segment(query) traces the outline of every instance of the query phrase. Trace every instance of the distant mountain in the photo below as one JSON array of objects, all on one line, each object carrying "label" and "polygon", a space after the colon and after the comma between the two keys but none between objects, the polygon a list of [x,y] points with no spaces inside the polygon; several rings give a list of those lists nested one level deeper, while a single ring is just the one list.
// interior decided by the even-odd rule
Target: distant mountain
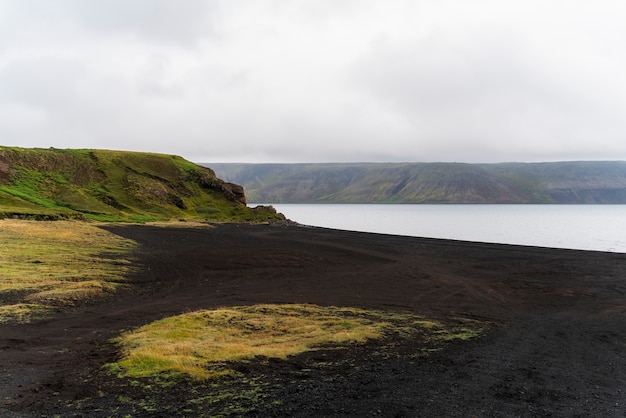
[{"label": "distant mountain", "polygon": [[626,162],[581,162],[473,164],[455,163],[353,163],[321,164],[254,164],[214,163],[208,164],[224,179],[244,186],[249,202],[288,203],[535,203],[576,204],[626,204]]},{"label": "distant mountain", "polygon": [[247,208],[243,187],[218,179],[213,170],[187,161],[177,156],[147,153],[98,150],[33,149],[10,147],[0,147],[0,218],[11,217],[41,219],[73,218],[112,221],[145,221],[175,219],[193,219],[223,221],[247,221],[280,218],[272,208]]}]

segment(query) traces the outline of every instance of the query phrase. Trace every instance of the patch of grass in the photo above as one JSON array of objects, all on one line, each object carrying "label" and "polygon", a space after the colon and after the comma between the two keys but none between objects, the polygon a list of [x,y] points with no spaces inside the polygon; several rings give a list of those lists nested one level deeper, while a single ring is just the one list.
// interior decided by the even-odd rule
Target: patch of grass
[{"label": "patch of grass", "polygon": [[20,188],[16,187],[10,188],[6,186],[0,186],[0,191],[14,196],[24,200],[25,201],[41,207],[50,209],[55,208],[56,210],[57,206],[53,201],[43,198],[41,198],[33,194],[29,189],[25,188]]},{"label": "patch of grass", "polygon": [[21,323],[27,323],[36,320],[45,318],[49,311],[50,307],[41,304],[15,303],[17,304],[5,305],[0,305],[0,323],[8,322]]},{"label": "patch of grass", "polygon": [[349,308],[294,304],[279,305],[265,304],[198,311],[164,319],[124,334],[114,341],[122,346],[123,358],[108,367],[127,377],[145,377],[166,374],[174,376],[186,375],[199,381],[236,373],[228,366],[234,362],[245,362],[255,358],[277,358],[282,359],[311,350],[340,348],[353,344],[362,344],[369,340],[381,339],[392,334],[407,336],[422,334],[431,340],[442,344],[448,340],[469,338],[470,332],[477,336],[481,329],[478,323],[463,323],[462,330],[411,314]]},{"label": "patch of grass", "polygon": [[161,320],[124,335],[118,340],[124,348],[125,358],[115,364],[129,376],[138,377],[154,375],[162,372],[188,375],[195,379],[202,380],[233,372],[225,366],[225,362],[247,360],[258,356],[280,358],[300,353],[322,346],[358,343],[381,336],[385,323],[373,321],[369,318],[347,315],[347,311],[340,308],[325,308],[308,305],[258,305],[245,307],[236,307],[190,313]]},{"label": "patch of grass", "polygon": [[23,322],[42,315],[50,306],[71,306],[87,299],[99,297],[114,291],[124,281],[124,277],[131,271],[129,252],[135,247],[135,243],[98,228],[95,224],[77,221],[64,221],[46,222],[0,219],[0,237],[3,247],[0,257],[0,322],[14,321]]},{"label": "patch of grass", "polygon": [[461,340],[463,341],[472,339],[480,336],[483,330],[483,324],[477,321],[466,319],[458,319],[461,321],[460,325],[453,328],[454,329],[440,330],[436,330],[436,338],[441,341]]}]

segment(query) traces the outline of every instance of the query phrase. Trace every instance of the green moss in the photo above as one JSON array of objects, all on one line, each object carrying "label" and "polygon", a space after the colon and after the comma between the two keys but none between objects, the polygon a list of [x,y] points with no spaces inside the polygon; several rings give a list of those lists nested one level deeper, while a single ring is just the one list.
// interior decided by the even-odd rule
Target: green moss
[{"label": "green moss", "polygon": [[99,150],[85,150],[33,149],[0,147],[0,217],[34,217],[43,215],[53,217],[83,217],[103,221],[147,222],[174,219],[192,219],[222,222],[264,221],[282,217],[269,210],[254,210],[237,201],[225,191],[212,171],[176,156],[160,154]]},{"label": "green moss", "polygon": [[[168,361],[180,363],[182,353],[186,350],[197,358],[190,364],[217,371],[209,380],[200,382],[180,372],[155,372],[169,369],[165,359],[146,356],[142,358],[140,377],[121,377],[127,371],[118,364],[104,367],[118,377],[118,382],[131,382],[128,392],[132,398],[122,402],[125,407],[132,406],[138,415],[147,410],[144,406],[159,405],[162,415],[169,406],[153,402],[159,394],[171,390],[186,394],[185,400],[177,408],[184,408],[190,416],[261,416],[264,410],[275,411],[283,402],[284,387],[306,386],[308,379],[331,381],[343,378],[347,365],[357,373],[369,363],[396,357],[412,362],[443,349],[455,340],[462,340],[481,335],[490,324],[463,318],[435,319],[422,317],[406,312],[370,310],[352,307],[337,307],[287,304],[283,305],[253,305],[190,313],[162,320],[128,333],[116,340],[132,351],[139,349],[146,343],[158,348],[157,354],[171,356]],[[220,352],[211,345],[218,343],[234,343],[236,338],[243,345],[258,347],[261,340],[264,344],[294,340],[310,333],[318,333],[322,338],[327,333],[330,338],[326,341],[310,345],[309,350],[338,350],[349,345],[350,349],[334,356],[288,356],[283,360],[271,360],[261,355],[251,359],[239,358],[232,361],[220,360],[206,363],[207,357]],[[356,326],[372,327],[378,330],[366,346],[349,340],[331,342],[337,335]],[[293,363],[296,368],[275,368],[275,362]],[[196,344],[205,332],[216,332],[214,336]],[[229,367],[235,367],[230,374],[218,373]],[[303,325],[311,322],[321,325],[318,332],[312,325]],[[171,347],[172,343],[180,343],[180,348]],[[264,340],[259,334],[270,335]],[[125,339],[133,335],[139,339]],[[130,352],[123,350],[127,359]]]}]

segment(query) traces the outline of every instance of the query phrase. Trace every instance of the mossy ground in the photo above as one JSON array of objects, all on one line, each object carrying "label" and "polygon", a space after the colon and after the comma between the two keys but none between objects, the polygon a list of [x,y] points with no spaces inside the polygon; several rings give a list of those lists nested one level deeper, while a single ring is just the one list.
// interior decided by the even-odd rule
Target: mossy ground
[{"label": "mossy ground", "polygon": [[453,325],[407,313],[370,310],[348,307],[325,307],[307,304],[262,304],[198,311],[160,320],[124,334],[114,341],[122,345],[123,358],[109,366],[127,377],[142,377],[166,374],[185,375],[197,380],[204,380],[235,372],[227,366],[233,362],[245,362],[257,358],[273,358],[282,359],[309,351],[340,348],[373,340],[384,339],[392,335],[399,338],[412,338],[417,335],[439,347],[451,340],[465,340],[477,337],[483,330],[485,324],[460,318]]},{"label": "mossy ground", "polygon": [[132,269],[130,259],[135,243],[98,228],[96,224],[78,221],[66,221],[46,222],[0,219],[0,240],[3,246],[0,256],[0,322],[24,322],[44,316],[49,309],[56,306],[72,306],[93,298],[101,297],[116,290],[123,282]]},{"label": "mossy ground", "polygon": [[[161,320],[122,335],[116,342],[121,344],[123,355],[119,361],[105,368],[103,387],[122,393],[116,400],[118,410],[131,414],[170,413],[174,416],[239,416],[254,415],[260,411],[280,410],[292,390],[309,390],[323,384],[344,384],[362,374],[368,376],[384,364],[413,363],[424,359],[455,341],[479,337],[489,324],[461,318],[435,320],[409,313],[347,307],[320,306],[307,304],[262,304],[193,312]],[[72,406],[78,409],[88,409],[92,403],[97,403],[97,397]],[[160,401],[161,395],[177,401],[169,406]]]}]

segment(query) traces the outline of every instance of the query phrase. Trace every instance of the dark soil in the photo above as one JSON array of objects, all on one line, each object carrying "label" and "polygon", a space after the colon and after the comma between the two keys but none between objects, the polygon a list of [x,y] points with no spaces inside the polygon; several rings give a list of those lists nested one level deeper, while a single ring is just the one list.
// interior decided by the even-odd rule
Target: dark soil
[{"label": "dark soil", "polygon": [[[135,257],[141,271],[131,278],[132,288],[98,303],[57,313],[50,319],[26,325],[0,325],[0,417],[72,417],[268,416],[549,417],[626,417],[626,254],[603,253],[475,243],[358,233],[288,225],[248,225],[228,224],[209,229],[138,226],[111,226],[106,229],[142,244]],[[317,351],[285,360],[260,359],[238,366],[239,376],[200,384],[183,379],[121,379],[101,367],[119,356],[117,348],[108,341],[120,332],[165,317],[196,309],[245,304],[294,302],[408,311],[447,322],[465,317],[490,323],[484,336],[468,341],[455,341],[442,350],[423,356],[427,341],[397,339],[332,351]]]}]

